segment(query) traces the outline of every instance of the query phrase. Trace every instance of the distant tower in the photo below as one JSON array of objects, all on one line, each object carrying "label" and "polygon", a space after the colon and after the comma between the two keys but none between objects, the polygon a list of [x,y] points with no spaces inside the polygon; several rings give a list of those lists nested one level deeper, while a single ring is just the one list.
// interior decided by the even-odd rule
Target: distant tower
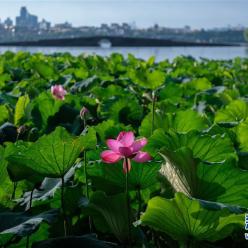
[{"label": "distant tower", "polygon": [[27,18],[28,16],[28,12],[26,7],[24,5],[22,8],[21,6],[20,13],[20,17],[23,18]]},{"label": "distant tower", "polygon": [[39,28],[38,27],[38,17],[34,15],[29,14],[29,13],[26,7],[21,7],[20,12],[20,16],[17,16],[16,19],[16,27],[21,30],[22,29],[31,29],[31,30]]}]

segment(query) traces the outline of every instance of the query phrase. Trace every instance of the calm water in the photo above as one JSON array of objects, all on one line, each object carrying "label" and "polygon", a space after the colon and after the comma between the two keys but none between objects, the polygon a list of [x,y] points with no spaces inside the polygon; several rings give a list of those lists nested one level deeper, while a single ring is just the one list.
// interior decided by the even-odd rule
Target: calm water
[{"label": "calm water", "polygon": [[196,58],[200,58],[202,57],[212,59],[231,59],[238,56],[241,57],[248,57],[248,47],[150,47],[114,47],[110,48],[92,47],[12,47],[0,47],[0,54],[8,50],[15,52],[22,50],[23,51],[28,51],[32,53],[41,52],[47,54],[51,54],[55,52],[69,52],[76,56],[83,53],[88,54],[96,54],[104,56],[107,56],[114,52],[120,53],[126,56],[130,53],[134,55],[139,58],[147,59],[152,56],[155,56],[157,61],[168,59],[172,60],[174,58],[181,55],[192,56]]}]

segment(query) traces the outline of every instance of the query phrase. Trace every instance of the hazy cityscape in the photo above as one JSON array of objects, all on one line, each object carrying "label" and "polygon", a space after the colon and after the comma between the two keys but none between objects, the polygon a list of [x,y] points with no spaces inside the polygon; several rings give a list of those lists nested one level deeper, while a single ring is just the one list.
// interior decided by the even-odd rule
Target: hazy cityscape
[{"label": "hazy cityscape", "polygon": [[53,24],[48,20],[43,19],[37,16],[33,13],[30,13],[27,8],[25,6],[21,7],[19,15],[13,21],[10,17],[4,20],[0,20],[0,43],[8,42],[27,41],[54,39],[73,38],[82,37],[107,36],[130,37],[161,39],[180,41],[196,42],[201,43],[224,43],[241,44],[245,42],[244,33],[245,27],[241,25],[235,26],[229,26],[221,28],[203,29],[198,29],[187,26],[176,28],[166,27],[156,24],[147,28],[140,28],[135,25],[135,23],[120,23],[102,24],[98,27],[94,26],[83,26],[75,27],[68,22]]}]

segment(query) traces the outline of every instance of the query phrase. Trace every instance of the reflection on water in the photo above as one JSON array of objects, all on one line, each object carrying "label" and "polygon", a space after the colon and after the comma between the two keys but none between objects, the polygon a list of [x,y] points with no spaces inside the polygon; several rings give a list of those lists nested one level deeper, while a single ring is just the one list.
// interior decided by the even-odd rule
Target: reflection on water
[{"label": "reflection on water", "polygon": [[57,52],[69,52],[76,56],[83,53],[88,54],[96,54],[104,56],[107,56],[114,52],[120,53],[126,56],[130,53],[134,55],[139,58],[147,59],[152,56],[155,56],[157,61],[161,61],[165,59],[169,59],[171,60],[176,57],[182,55],[188,56],[192,56],[196,58],[200,58],[200,57],[212,59],[231,59],[238,56],[241,57],[248,57],[248,47],[185,47],[112,47],[108,48],[96,47],[12,47],[0,47],[0,54],[8,50],[15,52],[22,50],[23,51],[28,51],[32,53],[41,52],[41,53],[50,54]]}]

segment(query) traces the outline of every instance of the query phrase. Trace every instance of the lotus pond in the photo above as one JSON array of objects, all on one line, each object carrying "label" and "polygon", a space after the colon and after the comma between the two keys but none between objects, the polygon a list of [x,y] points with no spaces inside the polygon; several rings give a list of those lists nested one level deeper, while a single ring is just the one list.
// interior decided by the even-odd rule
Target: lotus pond
[{"label": "lotus pond", "polygon": [[156,63],[153,57],[145,61],[130,55],[126,58],[117,53],[107,57],[81,55],[76,57],[67,53],[50,55],[6,52],[0,55],[0,247],[31,247],[35,248],[62,247],[248,247],[245,238],[245,216],[248,210],[248,59],[218,60],[196,60],[190,57],[178,57],[170,62],[166,60]]}]

